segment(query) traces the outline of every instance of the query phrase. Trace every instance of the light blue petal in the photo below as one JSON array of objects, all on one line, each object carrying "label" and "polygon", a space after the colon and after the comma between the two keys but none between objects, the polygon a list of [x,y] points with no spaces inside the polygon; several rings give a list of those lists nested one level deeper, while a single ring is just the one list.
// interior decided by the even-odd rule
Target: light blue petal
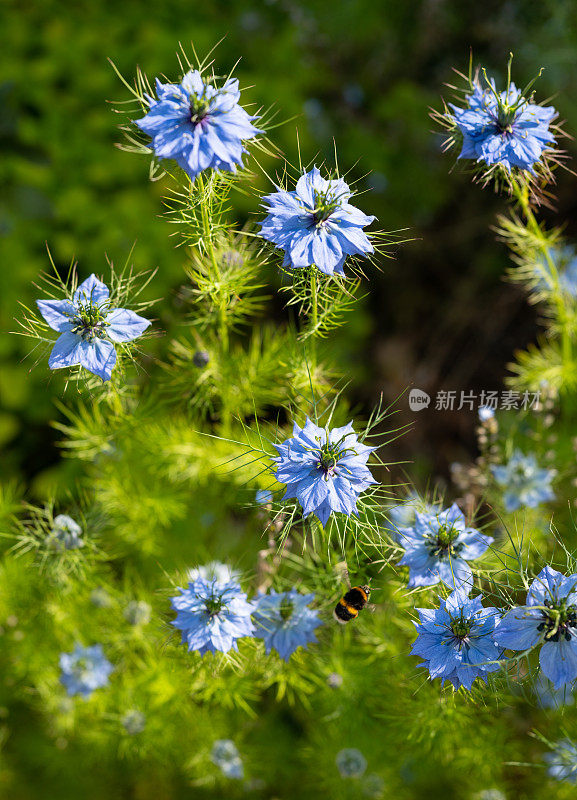
[{"label": "light blue petal", "polygon": [[151,325],[150,321],[127,309],[113,309],[106,317],[107,328],[106,333],[111,340],[115,342],[128,342],[142,335],[147,328]]},{"label": "light blue petal", "polygon": [[77,289],[73,297],[74,304],[80,303],[84,304],[90,302],[97,305],[101,304],[109,299],[109,288],[92,273]]},{"label": "light blue petal", "polygon": [[577,676],[577,654],[573,648],[571,642],[562,639],[558,642],[546,642],[541,649],[539,661],[544,674],[550,679],[553,684],[555,689],[558,689],[574,680]]},{"label": "light blue petal", "polygon": [[50,355],[48,363],[51,369],[59,369],[78,365],[80,362],[80,346],[83,340],[77,335],[67,331],[58,338]]},{"label": "light blue petal", "polygon": [[72,319],[76,313],[74,307],[70,301],[66,300],[37,300],[36,302],[42,316],[52,329],[61,332],[69,331],[72,326]]},{"label": "light blue petal", "polygon": [[112,343],[102,339],[95,339],[94,341],[88,342],[81,340],[78,349],[78,354],[79,362],[84,368],[106,381],[110,380],[112,372],[116,362],[116,353]]}]

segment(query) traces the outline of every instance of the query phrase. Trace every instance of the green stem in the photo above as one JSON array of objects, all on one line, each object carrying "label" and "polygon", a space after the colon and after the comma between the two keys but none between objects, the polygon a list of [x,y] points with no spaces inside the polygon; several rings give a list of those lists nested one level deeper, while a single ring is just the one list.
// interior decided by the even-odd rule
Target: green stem
[{"label": "green stem", "polygon": [[552,295],[557,309],[557,315],[561,331],[562,355],[563,368],[570,369],[573,361],[571,335],[566,307],[560,285],[558,269],[551,255],[550,249],[543,240],[543,233],[530,205],[527,187],[521,188],[514,180],[513,185],[514,192],[521,206],[529,228],[539,243],[540,248],[546,260],[553,283]]},{"label": "green stem", "polygon": [[[202,200],[200,204],[203,233],[203,243],[212,266],[215,278],[221,273],[214,245],[208,207],[208,194],[205,190],[204,178],[201,173],[197,178],[200,193]],[[222,363],[229,354],[229,339],[227,297],[222,294],[218,294],[211,299],[218,309],[218,332],[220,347],[220,359]],[[221,392],[222,408],[221,417],[224,432],[230,431],[231,415],[226,398],[226,387],[222,387]]]},{"label": "green stem", "polygon": [[318,323],[318,311],[317,278],[315,268],[311,268],[310,278],[311,300],[311,371],[316,370],[316,331]]}]

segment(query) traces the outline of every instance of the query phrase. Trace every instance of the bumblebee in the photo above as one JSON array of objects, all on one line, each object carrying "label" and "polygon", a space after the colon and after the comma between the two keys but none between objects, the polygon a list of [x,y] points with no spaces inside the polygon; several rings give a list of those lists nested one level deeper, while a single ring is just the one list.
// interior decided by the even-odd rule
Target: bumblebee
[{"label": "bumblebee", "polygon": [[336,621],[341,624],[345,624],[358,616],[359,612],[367,605],[371,591],[369,586],[357,586],[351,587],[339,601],[334,610],[333,615]]}]

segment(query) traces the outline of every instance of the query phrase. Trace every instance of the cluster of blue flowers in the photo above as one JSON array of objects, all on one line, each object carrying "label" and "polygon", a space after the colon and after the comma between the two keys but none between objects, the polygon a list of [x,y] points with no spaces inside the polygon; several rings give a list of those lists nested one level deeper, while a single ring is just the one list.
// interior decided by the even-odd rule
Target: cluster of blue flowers
[{"label": "cluster of blue flowers", "polygon": [[556,780],[573,784],[577,784],[577,747],[570,739],[563,739],[555,744],[553,751],[544,755],[544,759],[548,767],[547,771],[550,776]]},{"label": "cluster of blue flowers", "polygon": [[496,671],[506,660],[503,653],[507,650],[527,655],[539,647],[539,661],[542,677],[551,682],[550,697],[544,701],[543,705],[556,706],[561,705],[560,696],[552,693],[563,690],[563,703],[569,702],[572,686],[577,677],[577,575],[565,576],[548,566],[535,578],[528,591],[525,605],[505,611],[495,608],[483,608],[480,596],[473,599],[469,597],[470,587],[465,584],[459,587],[445,600],[441,600],[439,609],[418,609],[421,623],[417,625],[418,636],[411,654],[422,656],[432,678],[439,677],[451,681],[456,688],[463,686],[469,690],[475,677],[485,678],[484,673]]},{"label": "cluster of blue flowers", "polygon": [[543,674],[552,682],[554,689],[559,689],[577,679],[577,575],[564,576],[550,567],[545,567],[533,581],[527,594],[526,605],[514,608],[507,612],[500,623],[496,635],[497,642],[504,647],[517,651],[528,651],[540,645],[539,661]]},{"label": "cluster of blue flowers", "polygon": [[549,292],[557,288],[563,293],[572,298],[577,297],[577,253],[572,245],[559,245],[548,250],[547,254],[540,252],[535,255],[535,278],[537,279],[536,288]]},{"label": "cluster of blue flowers", "polygon": [[227,652],[238,649],[237,641],[242,637],[263,638],[267,654],[274,650],[286,661],[300,647],[316,641],[315,630],[322,623],[316,612],[308,607],[315,595],[302,595],[294,589],[278,593],[272,589],[269,594],[260,594],[250,602],[236,579],[198,576],[184,589],[180,588],[180,595],[170,601],[178,614],[172,624],[182,632],[182,642],[201,655],[210,652]]},{"label": "cluster of blue flowers", "polygon": [[[483,557],[495,540],[468,524],[457,503],[447,508],[412,497],[389,509],[385,526],[403,554],[398,564],[408,567],[408,589],[437,586],[448,596],[439,598],[439,608],[418,608],[417,636],[411,650],[432,678],[469,691],[477,679],[485,681],[512,660],[539,651],[539,694],[543,705],[556,706],[570,700],[573,682],[577,680],[577,575],[565,576],[546,566],[532,582],[524,605],[506,609],[483,605],[483,596],[475,593],[472,563]],[[188,572],[188,585],[170,600],[177,617],[170,623],[181,633],[182,643],[199,655],[236,652],[241,639],[262,640],[267,656],[274,651],[284,661],[316,640],[316,630],[322,625],[313,594],[302,594],[296,589],[259,593],[251,600],[241,586],[239,574],[224,563],[212,562]],[[206,170],[235,172],[243,163],[244,143],[263,133],[240,104],[238,80],[228,79],[220,87],[192,69],[176,84],[156,82],[156,97],[146,96],[147,114],[135,123],[150,139],[150,148],[158,159],[175,160],[193,182]],[[344,274],[345,260],[374,253],[374,245],[364,229],[376,220],[349,203],[353,193],[343,178],[324,178],[316,167],[300,176],[292,192],[279,186],[263,198],[267,215],[261,224],[260,236],[284,253],[283,268],[317,270],[328,276]],[[303,426],[294,423],[292,435],[275,446],[273,477],[286,488],[281,502],[296,500],[304,518],[315,516],[323,528],[334,515],[359,516],[363,508],[361,496],[377,483],[368,465],[375,448],[363,443],[350,423],[341,427],[321,427],[307,417]],[[475,83],[464,108],[451,104],[451,122],[462,134],[461,158],[532,174],[556,143],[551,129],[556,109],[537,105],[511,82],[500,94],[491,80],[485,89]],[[50,369],[79,366],[108,382],[117,361],[117,348],[140,338],[152,323],[129,309],[116,307],[105,284],[92,274],[68,298],[37,300],[38,310],[49,327],[59,333],[48,361]],[[508,512],[553,500],[554,470],[540,468],[535,457],[515,451],[508,463],[490,467]],[[60,655],[61,681],[70,696],[87,697],[107,684],[114,668],[99,645],[76,648]],[[210,757],[227,778],[243,779],[244,766],[233,740],[215,740]],[[577,748],[565,740],[547,758],[551,776],[576,783]],[[68,515],[56,516],[50,536],[58,550],[83,548],[83,529]],[[336,767],[343,778],[361,778],[368,764],[359,750],[348,748],[337,753]],[[128,604],[123,615],[131,625],[147,625],[152,607],[140,600]],[[577,295],[577,259],[573,254],[560,278],[563,291]],[[270,489],[259,489],[255,499],[261,515],[270,513],[274,497]],[[123,724],[129,734],[143,731],[146,718],[136,710]],[[491,424],[494,410],[485,406],[478,411],[482,424]],[[201,351],[195,365],[207,366]]]},{"label": "cluster of blue flowers", "polygon": [[224,776],[230,779],[234,779],[241,780],[244,775],[244,766],[237,747],[235,743],[229,739],[222,739],[214,742],[211,754],[211,761],[220,768]]}]

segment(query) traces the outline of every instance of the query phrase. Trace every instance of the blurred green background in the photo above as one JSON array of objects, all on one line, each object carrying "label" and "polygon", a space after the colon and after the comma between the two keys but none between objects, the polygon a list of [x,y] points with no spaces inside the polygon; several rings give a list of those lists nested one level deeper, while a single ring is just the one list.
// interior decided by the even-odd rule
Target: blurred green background
[{"label": "blurred green background", "polygon": [[[449,174],[454,158],[442,155],[427,110],[435,104],[454,66],[466,70],[471,46],[476,60],[501,77],[510,49],[515,52],[514,75],[523,86],[543,65],[547,68],[537,88],[539,100],[552,95],[569,132],[577,130],[577,3],[553,0],[470,3],[441,0],[341,0],[337,2],[275,0],[192,3],[188,0],[165,0],[161,3],[122,2],[3,2],[0,6],[0,133],[2,190],[0,202],[0,448],[0,478],[16,478],[30,485],[32,499],[43,498],[61,469],[51,420],[59,416],[53,402],[57,391],[44,366],[34,369],[27,342],[7,332],[15,330],[19,302],[32,303],[36,276],[48,266],[47,244],[59,268],[78,258],[83,276],[104,270],[106,253],[115,263],[123,263],[135,241],[134,260],[137,269],[160,268],[150,295],[172,298],[181,281],[184,252],[168,239],[172,228],[160,215],[163,184],[148,184],[148,160],[118,151],[117,120],[109,101],[127,100],[127,93],[107,61],[109,57],[130,80],[138,63],[149,74],[178,78],[177,46],[192,41],[202,55],[224,36],[215,56],[223,74],[241,57],[237,73],[243,86],[253,87],[242,96],[245,103],[278,107],[281,120],[297,117],[272,133],[290,161],[295,162],[297,127],[304,161],[331,159],[335,137],[342,171],[348,171],[368,193],[358,203],[386,229],[409,228],[413,240],[371,277],[371,293],[338,340],[342,370],[354,375],[353,398],[370,403],[381,390],[391,400],[411,383],[425,390],[498,388],[513,351],[536,337],[536,320],[520,289],[502,283],[508,255],[488,230],[504,201],[471,184],[459,165]],[[412,433],[397,443],[397,456],[415,461],[417,475],[445,474],[449,462],[466,457],[474,447],[472,414],[421,412]],[[558,183],[558,213],[575,229],[577,202],[572,175],[561,174]],[[240,206],[241,221],[255,211],[257,202],[245,197]],[[267,188],[264,177],[254,189]]]}]

